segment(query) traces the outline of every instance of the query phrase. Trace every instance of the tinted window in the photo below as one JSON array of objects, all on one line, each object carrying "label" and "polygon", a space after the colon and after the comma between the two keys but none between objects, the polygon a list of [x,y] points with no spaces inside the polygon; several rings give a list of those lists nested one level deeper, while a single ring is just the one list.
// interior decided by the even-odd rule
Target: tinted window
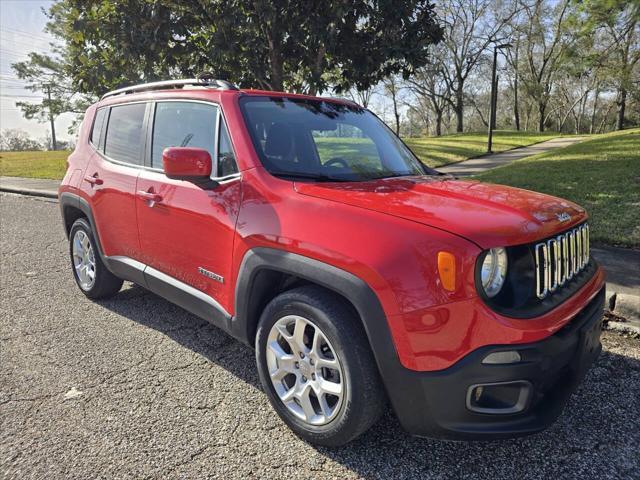
[{"label": "tinted window", "polygon": [[99,147],[100,145],[101,136],[103,124],[107,110],[106,108],[102,108],[97,110],[92,130],[90,139],[94,146]]},{"label": "tinted window", "polygon": [[312,135],[322,166],[332,166],[347,167],[355,171],[362,169],[373,172],[383,172],[383,161],[372,138],[368,137],[361,129],[342,123],[338,123],[335,130],[330,131],[318,130],[312,130]]},{"label": "tinted window", "polygon": [[146,108],[146,104],[142,103],[124,105],[112,107],[108,122],[105,146],[105,154],[111,158],[120,161],[135,164],[141,164],[143,143],[143,122]]},{"label": "tinted window", "polygon": [[214,149],[216,134],[217,106],[190,102],[161,102],[156,105],[153,134],[152,149],[152,167],[162,169],[162,151],[168,147],[192,147],[203,148],[210,153],[212,160],[216,159]]},{"label": "tinted window", "polygon": [[220,129],[220,135],[218,153],[218,176],[221,177],[227,176],[238,172],[235,157],[226,125],[224,121],[222,121]]},{"label": "tinted window", "polygon": [[423,166],[404,144],[375,115],[358,106],[319,100],[308,100],[272,97],[245,97],[240,100],[243,113],[257,152],[267,170],[278,176],[317,180],[362,181],[379,178],[431,174],[436,173]]}]

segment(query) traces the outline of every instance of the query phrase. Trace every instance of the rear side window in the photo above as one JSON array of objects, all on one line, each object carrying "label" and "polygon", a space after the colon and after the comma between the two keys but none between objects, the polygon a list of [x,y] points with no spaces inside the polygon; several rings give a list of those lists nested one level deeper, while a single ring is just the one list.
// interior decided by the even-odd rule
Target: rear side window
[{"label": "rear side window", "polygon": [[156,106],[154,121],[152,145],[152,167],[162,169],[162,151],[168,147],[195,147],[205,149],[210,153],[212,161],[215,161],[215,145],[217,121],[217,107],[213,105],[190,102],[158,102]]},{"label": "rear side window", "polygon": [[90,138],[91,143],[97,148],[100,148],[101,142],[100,144],[103,126],[107,110],[106,108],[102,108],[97,110]]},{"label": "rear side window", "polygon": [[105,155],[115,160],[139,165],[142,164],[142,151],[144,143],[143,132],[143,127],[146,105],[145,103],[137,103],[111,107],[105,141]]}]

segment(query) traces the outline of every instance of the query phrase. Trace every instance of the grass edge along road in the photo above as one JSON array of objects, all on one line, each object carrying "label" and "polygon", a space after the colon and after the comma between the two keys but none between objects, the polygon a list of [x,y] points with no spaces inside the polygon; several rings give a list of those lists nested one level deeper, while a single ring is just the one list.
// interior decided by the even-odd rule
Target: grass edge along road
[{"label": "grass edge along road", "polygon": [[[429,166],[436,167],[463,160],[484,154],[486,150],[487,133],[464,133],[435,137],[411,137],[403,139],[407,144],[422,161]],[[66,169],[66,159],[70,151],[28,151],[26,152],[0,152],[0,176],[12,176],[29,178],[62,179]],[[494,135],[494,151],[499,152],[536,143],[560,136],[556,133],[518,132],[511,131],[497,131]],[[353,138],[353,154],[358,152],[358,141],[367,143],[364,139]],[[326,138],[321,140],[321,144],[331,140]],[[366,149],[367,145],[361,146]]]},{"label": "grass edge along road", "polygon": [[61,151],[40,151],[0,152],[0,176],[7,176],[61,180],[65,174],[67,166],[66,160],[71,152],[65,150]]},{"label": "grass edge along road", "polygon": [[[453,134],[437,137],[411,137],[402,139],[420,159],[427,165],[431,167],[437,167],[465,160],[486,154],[487,144],[487,132],[472,132],[468,133]],[[496,153],[534,144],[562,136],[562,134],[555,132],[535,132],[498,130],[493,133],[492,151]]]},{"label": "grass edge along road", "polygon": [[590,233],[593,244],[640,248],[640,127],[601,135],[568,147],[527,158],[476,176],[479,180],[518,187],[549,194],[570,200],[586,208],[589,213]]}]

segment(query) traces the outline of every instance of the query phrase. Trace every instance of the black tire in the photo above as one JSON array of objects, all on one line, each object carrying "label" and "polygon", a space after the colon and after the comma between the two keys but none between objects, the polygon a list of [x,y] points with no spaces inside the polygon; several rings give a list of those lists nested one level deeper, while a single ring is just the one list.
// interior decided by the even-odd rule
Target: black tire
[{"label": "black tire", "polygon": [[[123,284],[123,280],[112,274],[105,266],[98,252],[95,240],[90,226],[88,222],[85,218],[79,218],[72,225],[69,235],[69,250],[72,270],[76,283],[82,292],[90,299],[102,299],[110,297],[116,294],[121,288]],[[73,243],[75,236],[78,231],[82,231],[87,237],[93,251],[93,257],[95,261],[95,279],[92,285],[88,288],[84,288],[82,285],[74,264]]]},{"label": "black tire", "polygon": [[[256,357],[260,379],[269,399],[277,413],[296,434],[310,443],[333,447],[343,445],[356,438],[375,424],[384,412],[386,404],[386,397],[372,353],[364,330],[359,320],[341,297],[320,287],[312,286],[305,286],[288,291],[278,296],[269,303],[260,318],[256,337]],[[297,315],[312,323],[319,328],[331,345],[342,366],[345,392],[339,409],[332,420],[323,425],[313,425],[295,416],[278,396],[270,377],[267,361],[267,342],[271,329],[277,321],[288,315]]]}]

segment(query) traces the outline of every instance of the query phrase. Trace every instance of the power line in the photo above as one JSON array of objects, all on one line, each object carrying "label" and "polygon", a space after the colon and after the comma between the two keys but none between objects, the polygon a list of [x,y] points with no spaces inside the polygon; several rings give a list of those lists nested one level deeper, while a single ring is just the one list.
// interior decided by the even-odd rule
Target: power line
[{"label": "power line", "polygon": [[5,46],[16,46],[22,48],[26,48],[30,49],[35,48],[46,49],[50,50],[50,45],[44,46],[40,44],[35,43],[23,42],[12,39],[4,39],[0,38],[0,45]]},{"label": "power line", "polygon": [[6,38],[12,38],[15,37],[19,39],[15,41],[29,43],[36,42],[45,43],[49,44],[49,43],[57,41],[57,39],[53,37],[50,39],[44,39],[44,37],[36,37],[32,35],[22,34],[8,31],[8,29],[3,28],[0,33],[4,34]]},{"label": "power line", "polygon": [[49,37],[49,38],[35,34],[34,33],[7,27],[3,27],[3,30],[9,32],[13,32],[14,34],[23,36],[29,38],[38,39],[49,42],[50,41],[56,41],[55,37]]},{"label": "power line", "polygon": [[[0,51],[5,52],[11,54],[23,55],[24,53],[24,51],[15,50],[10,48],[4,47],[0,47]],[[45,52],[40,51],[36,51],[36,53],[39,53],[44,54]],[[32,46],[30,51],[35,51]]]},{"label": "power line", "polygon": [[35,98],[44,99],[44,97],[36,95],[18,95],[4,94],[0,94],[0,98],[15,98],[19,99],[24,98]]}]

